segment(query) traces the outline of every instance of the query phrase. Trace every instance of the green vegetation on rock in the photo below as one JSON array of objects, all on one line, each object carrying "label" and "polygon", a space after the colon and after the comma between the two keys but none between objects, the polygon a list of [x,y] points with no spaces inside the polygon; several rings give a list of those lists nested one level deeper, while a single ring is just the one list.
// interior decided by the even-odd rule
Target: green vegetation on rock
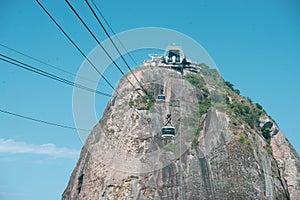
[{"label": "green vegetation on rock", "polygon": [[228,81],[225,81],[225,85],[231,90],[234,91],[234,85]]},{"label": "green vegetation on rock", "polygon": [[246,144],[250,146],[251,144],[249,140],[248,141],[247,139]]},{"label": "green vegetation on rock", "polygon": [[[198,144],[198,136],[203,127],[200,125],[200,121],[201,117],[202,116],[207,113],[208,113],[209,108],[212,106],[211,98],[209,96],[210,94],[208,89],[206,86],[206,82],[203,77],[199,74],[188,73],[185,77],[186,80],[190,83],[197,88],[201,90],[204,97],[204,101],[203,99],[198,99],[198,107],[199,115],[197,115],[197,121],[199,121],[199,125],[192,130],[192,134],[191,134],[193,138],[192,141],[192,146],[196,147]],[[206,75],[210,74],[210,69],[206,66],[203,65],[202,68],[202,74]]]},{"label": "green vegetation on rock", "polygon": [[203,101],[199,101],[198,103],[199,113],[201,117],[202,115],[207,113],[209,108],[211,107],[211,100],[208,98],[206,99],[202,102]]},{"label": "green vegetation on rock", "polygon": [[272,154],[272,148],[269,144],[266,149],[267,151],[267,153]]},{"label": "green vegetation on rock", "polygon": [[271,137],[271,136],[270,134],[272,126],[273,128],[273,123],[271,122],[266,122],[261,129],[262,134],[265,139],[266,139],[269,145]]},{"label": "green vegetation on rock", "polygon": [[228,96],[226,101],[228,105],[227,110],[228,112],[234,120],[232,120],[234,126],[238,126],[237,121],[241,121],[246,123],[247,124],[252,128],[257,128],[255,129],[260,130],[259,125],[260,121],[259,120],[262,114],[265,114],[265,112],[260,104],[256,103],[252,103],[254,102],[248,97],[244,97],[240,95],[240,91],[237,89],[235,89],[233,84],[228,81],[225,81],[227,95],[230,96],[230,102]]},{"label": "green vegetation on rock", "polygon": [[150,93],[146,94],[148,95],[138,95],[135,99],[131,99],[129,102],[129,106],[131,107],[136,106],[138,110],[150,110],[155,102],[155,99],[154,94]]},{"label": "green vegetation on rock", "polygon": [[245,137],[244,139],[243,135],[239,135],[237,139],[240,143],[244,143],[245,141]]},{"label": "green vegetation on rock", "polygon": [[259,127],[259,120],[262,113],[263,112],[259,109],[257,107],[245,102],[244,102],[237,101],[232,104],[229,105],[229,110],[236,115],[234,116],[241,119],[245,122],[252,128],[257,127]]},{"label": "green vegetation on rock", "polygon": [[201,90],[205,94],[203,95],[208,95],[209,93],[209,92],[205,85],[205,81],[203,77],[201,75],[197,74],[188,73],[185,77],[185,79],[197,88]]}]

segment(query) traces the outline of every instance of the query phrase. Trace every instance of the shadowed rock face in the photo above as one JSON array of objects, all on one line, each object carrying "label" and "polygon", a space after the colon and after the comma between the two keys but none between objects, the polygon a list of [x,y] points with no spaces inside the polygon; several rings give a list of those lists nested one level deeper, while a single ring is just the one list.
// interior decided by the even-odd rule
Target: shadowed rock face
[{"label": "shadowed rock face", "polygon": [[[204,102],[206,97],[201,91],[184,79],[182,75],[172,70],[159,68],[143,68],[135,72],[145,89],[156,96],[163,90],[166,97],[166,103],[158,102],[140,101],[141,96],[146,95],[141,91],[135,91],[125,79],[121,80],[118,90],[122,97],[115,96],[108,105],[100,121],[89,135],[81,152],[80,158],[70,178],[69,184],[63,194],[62,199],[179,199],[295,199],[300,196],[300,163],[299,156],[285,137],[276,126],[272,127],[271,133],[272,137],[271,142],[273,153],[267,153],[266,148],[266,140],[254,130],[246,130],[248,144],[239,142],[230,127],[230,117],[225,112],[211,107],[205,115],[199,115],[198,102]],[[161,135],[161,130],[167,113],[172,113],[172,123],[176,129],[176,137],[172,140],[162,140]],[[271,119],[265,116],[260,118],[262,125]],[[130,80],[137,85],[132,75],[127,75]]]}]

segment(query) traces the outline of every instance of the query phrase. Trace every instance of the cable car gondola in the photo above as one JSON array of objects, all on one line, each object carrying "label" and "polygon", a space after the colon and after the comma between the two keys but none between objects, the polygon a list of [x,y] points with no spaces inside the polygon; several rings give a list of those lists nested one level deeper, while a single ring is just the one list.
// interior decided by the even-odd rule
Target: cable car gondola
[{"label": "cable car gondola", "polygon": [[165,90],[161,89],[160,93],[157,97],[157,101],[160,102],[165,102],[165,98],[164,91]]},{"label": "cable car gondola", "polygon": [[173,139],[175,137],[176,133],[175,127],[172,125],[171,120],[171,114],[168,114],[166,118],[167,120],[166,124],[162,127],[162,138],[167,139]]},{"label": "cable car gondola", "polygon": [[175,128],[172,126],[166,126],[162,127],[162,137],[165,138],[174,138],[175,136],[175,132],[176,134]]},{"label": "cable car gondola", "polygon": [[165,102],[165,95],[161,94],[157,96],[157,101],[160,102]]}]

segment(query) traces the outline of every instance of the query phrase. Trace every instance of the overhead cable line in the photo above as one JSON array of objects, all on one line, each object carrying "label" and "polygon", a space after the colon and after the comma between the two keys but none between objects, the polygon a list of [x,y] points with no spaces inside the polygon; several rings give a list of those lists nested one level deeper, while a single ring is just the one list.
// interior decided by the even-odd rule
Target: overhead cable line
[{"label": "overhead cable line", "polygon": [[[7,56],[0,54],[0,60],[4,61],[11,64],[24,69],[40,75],[66,84],[72,86],[88,91],[99,95],[105,96],[112,97],[112,95],[96,90],[92,89],[82,85],[72,82],[60,77],[44,71],[32,66],[19,61]],[[144,119],[145,119],[136,109],[135,111],[136,113]]]},{"label": "overhead cable line", "polygon": [[128,78],[119,66],[111,56],[109,53],[100,42],[84,21],[77,12],[74,8],[69,2],[70,1],[66,0],[66,2],[76,16],[84,26],[86,29],[94,39],[97,43],[102,49],[109,58],[117,68],[120,72],[126,79],[131,85],[135,90],[136,90],[135,86],[133,84]]},{"label": "overhead cable line", "polygon": [[16,66],[27,70],[38,74],[45,77],[70,85],[90,92],[105,96],[112,97],[112,95],[96,90],[90,88],[73,82],[55,75],[42,70],[32,66],[24,63],[15,59],[11,58],[11,57],[0,54],[0,60],[1,60]]},{"label": "overhead cable line", "polygon": [[[105,76],[101,74],[101,73],[88,57],[87,57],[79,47],[72,39],[63,29],[59,24],[39,1],[40,0],[35,0],[37,3],[46,14],[51,20],[60,30],[65,36],[72,44],[80,53],[91,65],[97,72],[109,85],[116,93],[117,95],[121,97],[121,96],[117,90],[115,89],[114,88],[110,83],[105,77]],[[145,119],[137,110],[135,110],[141,117]],[[124,73],[122,73],[128,81],[129,81],[127,77],[126,77]],[[136,88],[135,90],[141,95],[139,91]],[[116,62],[110,57],[114,64]],[[103,47],[101,44],[99,45]],[[130,83],[132,84],[131,81]],[[134,85],[133,87],[135,88]],[[118,66],[117,64],[116,66]]]},{"label": "overhead cable line", "polygon": [[0,46],[1,46],[12,51],[21,55],[37,62],[45,65],[57,70],[65,73],[78,78],[84,80],[92,82],[97,82],[93,80],[91,80],[89,79],[75,74],[75,73],[70,72],[66,70],[62,69],[62,67],[58,67],[48,63],[42,60],[38,59],[34,57],[24,53],[12,48],[7,46],[3,44],[0,44]]},{"label": "overhead cable line", "polygon": [[46,124],[59,127],[69,129],[83,131],[90,132],[91,130],[79,128],[76,128],[74,127],[61,124],[50,122],[38,119],[30,117],[15,113],[5,110],[1,109],[0,108],[0,112],[14,116],[29,120],[37,122]]},{"label": "overhead cable line", "polygon": [[112,85],[105,77],[97,68],[93,63],[83,52],[79,47],[71,38],[63,29],[59,24],[46,9],[38,0],[35,0],[42,9],[48,16],[52,21],[61,31],[65,36],[80,53],[89,63],[95,70],[105,81],[117,94],[117,95],[121,96],[120,95],[118,92]]},{"label": "overhead cable line", "polygon": [[[80,85],[59,77],[50,73],[44,71],[31,66],[19,61],[9,57],[2,54],[0,54],[0,60],[1,60],[16,66],[27,70],[45,77],[61,82],[78,88],[89,91],[90,92],[105,96],[112,97],[112,95],[101,92],[97,90],[94,90],[90,88]],[[134,109],[136,113],[144,119],[145,119],[142,114],[141,114],[135,109]],[[90,130],[81,129],[77,129],[77,130],[81,130],[90,131]],[[50,124],[51,124],[51,122],[47,123]],[[29,119],[31,117],[27,117]],[[36,121],[39,121],[37,120],[33,119]],[[25,117],[23,117],[23,118],[27,118]],[[4,112],[6,111],[1,111]],[[7,112],[9,115],[8,111]],[[19,114],[14,114],[17,115]]]},{"label": "overhead cable line", "polygon": [[138,66],[137,62],[135,60],[132,56],[127,50],[126,48],[121,41],[118,36],[114,31],[104,16],[101,11],[97,6],[94,1],[95,0],[91,0],[91,1],[93,5],[96,9],[97,11],[100,15],[109,28],[110,30],[114,35],[117,39],[119,43],[120,43],[122,47],[129,56],[136,66]]},{"label": "overhead cable line", "polygon": [[85,0],[86,3],[96,19],[99,24],[113,45],[114,47],[117,51],[119,55],[127,67],[130,71],[133,76],[138,83],[141,88],[145,93],[146,95],[147,93],[147,92],[143,87],[139,80],[138,80],[136,76],[133,72],[131,68],[120,51],[118,47],[117,47],[115,43],[112,39],[110,35],[99,18],[98,17],[94,10],[93,9],[90,4],[87,0]]}]

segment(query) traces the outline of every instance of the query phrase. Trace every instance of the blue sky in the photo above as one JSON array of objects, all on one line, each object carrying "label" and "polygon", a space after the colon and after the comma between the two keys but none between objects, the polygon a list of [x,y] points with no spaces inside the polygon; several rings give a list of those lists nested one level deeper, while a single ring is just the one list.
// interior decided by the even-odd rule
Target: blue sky
[{"label": "blue sky", "polygon": [[[135,28],[148,27],[162,27],[179,31],[193,38],[205,48],[215,62],[222,76],[241,90],[242,95],[251,97],[254,102],[259,102],[276,121],[281,129],[300,153],[299,119],[300,107],[299,103],[300,45],[300,2],[295,0],[237,1],[206,0],[184,1],[122,1],[95,0],[114,29],[116,33]],[[59,199],[67,184],[70,175],[78,159],[82,144],[76,131],[37,123],[0,113],[0,198],[12,200],[17,199]],[[80,55],[42,11],[34,1],[3,0],[0,7],[0,43],[42,60],[71,72],[76,73],[84,59]],[[30,72],[15,67],[0,61],[0,108],[21,114],[48,121],[74,126],[72,111],[72,87],[46,79]],[[64,1],[41,1],[84,51],[88,54],[97,45],[77,20]],[[6,49],[0,46],[0,53],[13,57],[74,81],[74,77],[40,64]],[[106,38],[103,32],[97,27],[85,5],[79,1],[71,1],[81,15],[86,18],[101,41]],[[96,98],[96,108],[99,118],[109,99],[100,96]],[[132,53],[140,64],[147,57],[148,51]],[[106,75],[115,85],[120,75],[107,70]]]}]

